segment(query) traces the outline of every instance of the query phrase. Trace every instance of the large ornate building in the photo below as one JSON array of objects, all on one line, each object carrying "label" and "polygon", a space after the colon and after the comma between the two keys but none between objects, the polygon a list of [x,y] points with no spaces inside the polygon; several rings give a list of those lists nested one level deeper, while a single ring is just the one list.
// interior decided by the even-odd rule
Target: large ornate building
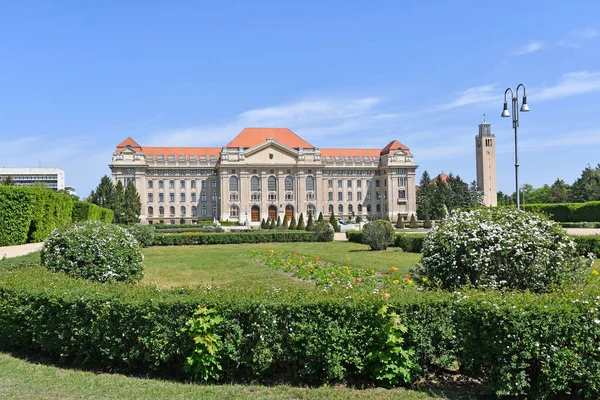
[{"label": "large ornate building", "polygon": [[141,146],[129,137],[117,146],[110,165],[114,182],[121,180],[126,186],[130,181],[135,184],[142,200],[142,222],[151,223],[192,223],[199,219],[216,219],[258,224],[263,219],[304,214],[305,219],[310,212],[316,217],[320,211],[326,216],[333,213],[338,217],[355,217],[359,215],[369,218],[380,217],[396,220],[398,213],[405,219],[416,213],[415,173],[417,166],[408,147],[394,140],[382,149],[320,148],[313,146],[288,129],[282,128],[246,128],[223,148],[181,147],[151,147]]}]

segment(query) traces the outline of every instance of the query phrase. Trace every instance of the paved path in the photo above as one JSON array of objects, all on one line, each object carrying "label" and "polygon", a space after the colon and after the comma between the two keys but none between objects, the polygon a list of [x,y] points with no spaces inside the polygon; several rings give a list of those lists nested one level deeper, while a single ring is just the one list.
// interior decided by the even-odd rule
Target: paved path
[{"label": "paved path", "polygon": [[567,233],[571,235],[589,235],[600,234],[600,229],[584,228],[566,228]]},{"label": "paved path", "polygon": [[44,243],[32,243],[28,244],[13,246],[8,246],[0,247],[0,258],[12,258],[28,254],[42,249]]}]

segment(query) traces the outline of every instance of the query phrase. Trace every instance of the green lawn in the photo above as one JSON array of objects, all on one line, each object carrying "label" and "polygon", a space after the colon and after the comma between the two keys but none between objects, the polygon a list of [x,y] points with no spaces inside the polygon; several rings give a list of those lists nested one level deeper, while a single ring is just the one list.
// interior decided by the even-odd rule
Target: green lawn
[{"label": "green lawn", "polygon": [[443,395],[432,394],[428,391],[374,389],[358,390],[338,387],[304,388],[285,386],[233,385],[196,385],[158,380],[134,378],[115,374],[102,374],[57,368],[23,360],[4,353],[0,353],[0,398],[9,399],[137,399],[265,399],[361,399],[370,400],[401,399],[405,400],[430,399],[445,399]]},{"label": "green lawn", "polygon": [[406,272],[417,264],[420,258],[420,254],[406,253],[397,248],[389,248],[385,251],[373,252],[365,245],[347,242],[328,242],[326,243],[285,243],[255,244],[153,247],[144,249],[145,283],[155,282],[164,287],[198,285],[239,285],[269,288],[273,286],[298,285],[307,284],[291,279],[288,275],[257,264],[248,255],[253,251],[262,251],[273,249],[277,251],[296,252],[313,257],[323,258],[336,264],[370,268],[386,273],[393,265],[402,272]]}]

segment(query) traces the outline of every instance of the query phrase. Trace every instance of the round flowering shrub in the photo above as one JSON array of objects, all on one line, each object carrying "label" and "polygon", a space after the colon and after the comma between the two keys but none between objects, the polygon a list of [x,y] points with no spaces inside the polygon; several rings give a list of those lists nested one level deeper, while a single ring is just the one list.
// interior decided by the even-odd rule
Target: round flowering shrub
[{"label": "round flowering shrub", "polygon": [[139,243],[143,247],[147,247],[152,245],[154,240],[155,228],[151,225],[145,225],[137,224],[132,226],[128,227],[128,232],[132,234],[132,235]]},{"label": "round flowering shrub", "polygon": [[365,225],[363,229],[363,243],[369,245],[372,250],[386,250],[394,236],[394,228],[391,222],[383,220],[376,220]]},{"label": "round flowering shrub", "polygon": [[117,226],[96,221],[87,221],[54,230],[45,241],[41,254],[41,263],[51,271],[62,271],[72,276],[104,282],[112,281],[133,282],[141,279],[143,275],[142,255],[139,244],[131,234],[124,229]]},{"label": "round flowering shrub", "polygon": [[314,231],[318,242],[328,242],[333,241],[334,235],[334,227],[328,222],[318,222],[314,224]]},{"label": "round flowering shrub", "polygon": [[418,274],[439,285],[444,289],[452,290],[467,284],[482,288],[529,290],[536,292],[544,292],[566,281],[576,279],[584,269],[590,267],[594,259],[586,259],[577,255],[575,244],[560,226],[542,216],[515,209],[503,208],[480,208],[469,211],[454,211],[439,224],[434,227],[425,239],[423,244],[421,264],[417,269]]}]

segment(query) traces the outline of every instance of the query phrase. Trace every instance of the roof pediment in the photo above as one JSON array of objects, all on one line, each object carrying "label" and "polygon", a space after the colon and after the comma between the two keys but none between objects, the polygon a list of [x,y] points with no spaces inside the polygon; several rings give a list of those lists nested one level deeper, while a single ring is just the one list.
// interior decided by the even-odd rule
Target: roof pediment
[{"label": "roof pediment", "polygon": [[311,144],[302,139],[288,128],[246,128],[224,147],[231,148],[251,148],[260,143],[264,143],[269,139],[273,139],[277,142],[292,148],[315,148]]},{"label": "roof pediment", "polygon": [[399,150],[405,153],[410,153],[410,152],[409,148],[396,140],[392,140],[387,146],[382,149],[380,154],[381,156],[391,154],[389,153],[394,154]]},{"label": "roof pediment", "polygon": [[132,149],[135,151],[142,151],[142,149],[140,145],[130,137],[128,137],[118,145],[117,146],[116,152],[120,152],[126,149]]},{"label": "roof pediment", "polygon": [[289,155],[296,157],[298,156],[298,152],[294,149],[287,146],[274,140],[268,140],[252,147],[245,151],[245,155],[248,156],[255,154],[261,151],[266,149],[271,148],[277,149]]}]

